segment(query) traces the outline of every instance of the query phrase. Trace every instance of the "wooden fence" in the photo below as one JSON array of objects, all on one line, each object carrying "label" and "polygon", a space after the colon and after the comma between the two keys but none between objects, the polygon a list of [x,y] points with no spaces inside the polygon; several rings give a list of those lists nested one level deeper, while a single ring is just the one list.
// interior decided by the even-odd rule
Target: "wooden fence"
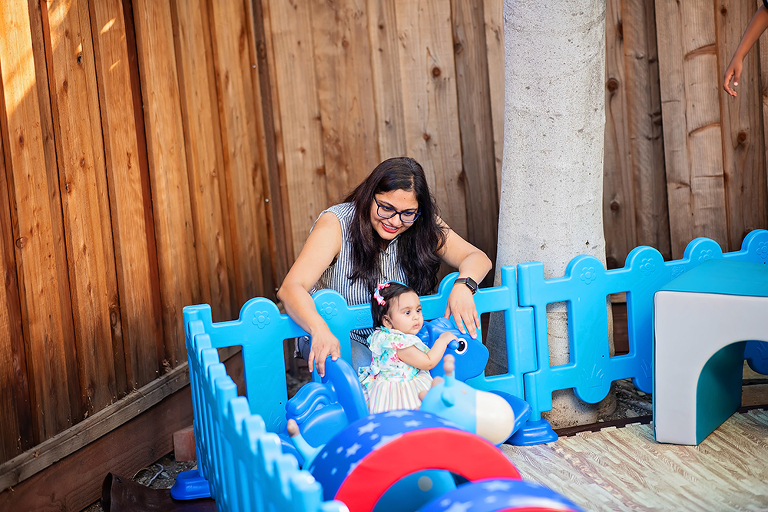
[{"label": "wooden fence", "polygon": [[[5,280],[0,305],[0,460],[4,462],[97,413],[184,362],[182,306],[202,302],[211,304],[215,321],[234,318],[248,297],[271,296],[300,250],[317,213],[343,198],[380,160],[405,153],[422,162],[447,224],[495,257],[503,133],[504,73],[502,0],[169,0],[0,0],[0,139],[0,260]],[[650,244],[672,259],[695,236],[711,236],[726,250],[736,250],[747,230],[767,227],[765,147],[760,84],[768,84],[768,50],[748,56],[738,99],[727,98],[720,88],[721,75],[756,5],[756,1],[692,2],[609,0],[606,23],[607,59],[606,81],[605,228],[609,265],[619,267],[634,245]]]},{"label": "wooden fence", "polygon": [[680,258],[688,241],[703,235],[717,241],[724,250],[737,250],[747,232],[768,225],[768,207],[766,203],[766,176],[764,98],[768,80],[768,43],[765,37],[746,59],[738,97],[730,98],[722,89],[722,76],[754,11],[762,3],[751,0],[726,0],[714,3],[698,0],[675,2],[668,0],[608,0],[606,23],[606,114],[604,212],[608,264],[621,266],[628,251],[636,245],[652,245],[668,257]]},{"label": "wooden fence", "polygon": [[0,222],[5,291],[0,300],[0,406],[3,410],[0,460],[5,460],[67,429],[186,360],[181,312],[186,304],[209,302],[220,320],[235,317],[242,303],[256,294],[272,295],[276,283],[275,226],[281,226],[268,201],[271,195],[267,149],[251,4],[244,2],[81,0],[16,2],[0,1],[0,65],[2,69],[2,185],[0,189]]}]

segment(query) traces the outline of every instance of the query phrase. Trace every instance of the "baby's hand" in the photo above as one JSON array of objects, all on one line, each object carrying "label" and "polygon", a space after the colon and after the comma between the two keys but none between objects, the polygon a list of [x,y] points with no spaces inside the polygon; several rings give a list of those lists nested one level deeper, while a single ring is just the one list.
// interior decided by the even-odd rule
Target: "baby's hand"
[{"label": "baby's hand", "polygon": [[437,338],[436,343],[443,343],[447,346],[450,341],[457,339],[455,335],[452,333],[448,332],[444,332]]}]

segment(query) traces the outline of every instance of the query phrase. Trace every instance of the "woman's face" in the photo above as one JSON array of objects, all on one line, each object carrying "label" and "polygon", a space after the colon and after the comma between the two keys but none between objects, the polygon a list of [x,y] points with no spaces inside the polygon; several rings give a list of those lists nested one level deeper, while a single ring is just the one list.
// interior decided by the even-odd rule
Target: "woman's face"
[{"label": "woman's face", "polygon": [[421,306],[419,297],[416,293],[409,291],[391,299],[391,303],[387,315],[384,315],[383,320],[385,327],[396,329],[406,334],[417,334],[420,330],[423,324],[423,320]]},{"label": "woman's face", "polygon": [[419,212],[419,205],[414,191],[396,190],[380,193],[374,195],[375,199],[371,205],[371,223],[374,230],[382,240],[390,241],[403,232],[412,226],[412,223],[405,223],[401,221],[401,216],[396,214],[387,219],[379,215],[379,209],[385,217],[393,212],[388,212],[384,209],[392,209],[401,212]]}]

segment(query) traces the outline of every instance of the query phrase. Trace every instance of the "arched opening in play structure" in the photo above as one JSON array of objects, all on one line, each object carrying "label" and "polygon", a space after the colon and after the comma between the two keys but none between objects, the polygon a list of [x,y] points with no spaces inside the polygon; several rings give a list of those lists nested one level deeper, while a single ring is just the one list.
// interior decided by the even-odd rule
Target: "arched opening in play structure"
[{"label": "arched opening in play structure", "polygon": [[743,366],[747,341],[762,342],[768,341],[768,297],[761,297],[706,293],[691,293],[667,292],[656,295],[656,337],[654,349],[654,426],[656,441],[696,446],[732,415],[741,406]]},{"label": "arched opening in play structure", "polygon": [[[741,406],[741,384],[746,341],[768,342],[768,268],[764,265],[738,261],[708,260],[662,287],[654,296],[654,428],[656,441],[687,445],[697,445]],[[756,344],[760,350],[764,344]]]}]

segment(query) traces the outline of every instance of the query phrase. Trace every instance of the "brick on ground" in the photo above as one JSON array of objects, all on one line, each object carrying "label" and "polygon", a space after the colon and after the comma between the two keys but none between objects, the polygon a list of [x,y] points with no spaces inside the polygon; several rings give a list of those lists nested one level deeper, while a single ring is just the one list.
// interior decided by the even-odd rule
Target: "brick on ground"
[{"label": "brick on ground", "polygon": [[193,425],[173,433],[174,457],[176,461],[192,461],[196,460],[196,454]]}]

